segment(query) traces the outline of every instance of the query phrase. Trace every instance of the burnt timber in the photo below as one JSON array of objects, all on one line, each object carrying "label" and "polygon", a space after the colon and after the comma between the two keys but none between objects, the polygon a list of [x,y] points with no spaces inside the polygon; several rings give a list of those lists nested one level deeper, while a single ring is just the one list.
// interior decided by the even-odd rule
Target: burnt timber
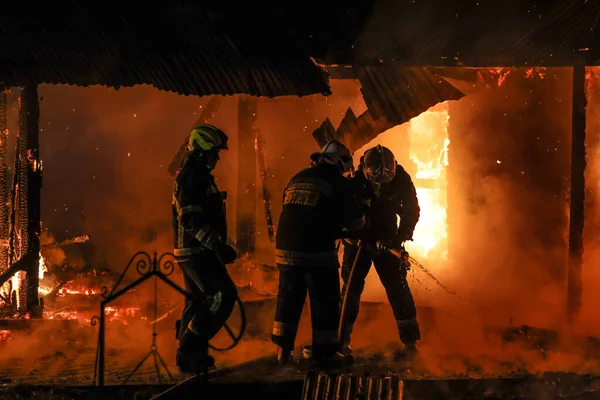
[{"label": "burnt timber", "polygon": [[0,85],[0,239],[3,244],[0,248],[0,273],[3,273],[9,266],[9,248],[8,244],[9,238],[9,199],[7,190],[8,188],[8,169],[6,157],[7,151],[8,124],[7,105],[7,89],[4,85]]},{"label": "burnt timber", "polygon": [[26,302],[26,310],[31,313],[31,318],[41,318],[42,312],[38,296],[39,279],[40,246],[41,224],[41,201],[42,169],[39,157],[39,106],[37,86],[27,86],[21,89],[21,106],[19,112],[19,127],[20,135],[25,134],[25,151],[19,153],[19,157],[23,157],[20,165],[25,168],[26,183],[21,200],[20,207],[25,206],[26,216],[25,230],[22,235],[27,237],[26,254],[30,256],[25,267],[27,287]]}]

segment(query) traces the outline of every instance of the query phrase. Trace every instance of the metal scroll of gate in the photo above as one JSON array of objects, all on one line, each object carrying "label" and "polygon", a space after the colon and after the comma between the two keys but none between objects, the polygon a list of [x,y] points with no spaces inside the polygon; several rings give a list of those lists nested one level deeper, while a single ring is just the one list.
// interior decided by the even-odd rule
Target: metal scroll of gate
[{"label": "metal scroll of gate", "polygon": [[[161,281],[188,299],[193,298],[192,294],[188,292],[168,277],[175,271],[176,258],[172,253],[165,253],[159,256],[156,252],[152,255],[143,251],[135,253],[110,291],[106,286],[102,288],[101,295],[103,299],[100,304],[100,316],[94,316],[91,321],[92,326],[99,325],[98,341],[94,373],[94,385],[105,386],[105,358],[106,342],[105,338],[106,320],[105,310],[109,304],[148,280],[154,277],[154,289],[153,310],[154,314],[151,345],[150,350],[135,367],[133,371],[125,378],[124,384],[131,378],[148,359],[152,358],[159,383],[162,383],[162,375],[160,369],[164,370],[171,381],[175,382],[173,377],[158,350],[156,339],[157,335],[156,328],[158,317],[158,281]],[[246,318],[244,306],[238,296],[236,301],[240,310],[240,325],[237,335],[226,322],[224,329],[232,340],[232,344],[222,349],[211,344],[211,348],[216,351],[226,351],[236,346],[242,338],[246,328]],[[139,277],[128,285],[124,283],[126,274],[134,267]]]}]

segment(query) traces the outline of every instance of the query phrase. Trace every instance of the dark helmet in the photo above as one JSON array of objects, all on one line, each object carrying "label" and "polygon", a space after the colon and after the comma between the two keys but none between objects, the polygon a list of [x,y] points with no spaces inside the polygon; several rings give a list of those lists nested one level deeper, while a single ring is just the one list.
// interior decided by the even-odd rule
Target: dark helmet
[{"label": "dark helmet", "polygon": [[352,153],[345,145],[338,141],[333,140],[324,145],[320,152],[313,153],[311,156],[311,160],[316,163],[322,160],[335,165],[344,173],[348,172],[353,170],[353,164]]},{"label": "dark helmet", "polygon": [[376,147],[372,148],[365,152],[362,162],[362,168],[367,178],[372,182],[376,184],[382,184],[390,182],[395,177],[396,169],[396,161],[393,152],[385,147],[379,145]]}]

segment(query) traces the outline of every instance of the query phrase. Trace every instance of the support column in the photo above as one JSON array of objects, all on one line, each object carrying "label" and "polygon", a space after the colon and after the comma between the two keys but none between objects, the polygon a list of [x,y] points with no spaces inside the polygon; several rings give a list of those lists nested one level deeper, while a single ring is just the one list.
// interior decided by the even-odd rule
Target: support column
[{"label": "support column", "polygon": [[22,172],[21,177],[27,181],[23,188],[23,179],[19,180],[20,196],[19,206],[24,213],[20,213],[22,217],[26,214],[26,219],[22,219],[23,236],[27,238],[22,249],[23,256],[27,257],[27,262],[24,267],[26,276],[26,306],[31,318],[41,318],[42,314],[38,298],[39,278],[41,219],[41,198],[42,170],[39,158],[39,107],[37,86],[27,86],[21,89],[21,100],[19,112],[19,124],[20,138],[25,146],[24,152],[20,152]]},{"label": "support column", "polygon": [[256,137],[255,126],[257,115],[257,98],[250,96],[240,95],[238,105],[238,169],[237,173],[238,181],[238,185],[236,215],[237,224],[236,239],[238,249],[241,254],[247,254],[250,258],[254,257],[256,244],[255,230],[256,200],[257,195],[256,190],[257,173],[256,154]]},{"label": "support column", "polygon": [[261,136],[258,130],[256,132],[256,152],[258,164],[260,171],[260,175],[262,194],[262,198],[264,206],[267,228],[267,232],[270,243],[275,243],[275,232],[272,214],[271,197],[268,185],[268,173],[266,159],[264,140]]},{"label": "support column", "polygon": [[587,102],[585,92],[585,64],[577,64],[573,70],[572,144],[571,167],[570,208],[569,233],[569,253],[567,303],[567,318],[569,323],[576,321],[581,307],[582,287],[583,241],[584,215],[585,187],[585,180],[584,176],[586,164],[585,158],[586,154],[585,142],[586,132],[586,108]]},{"label": "support column", "polygon": [[7,166],[6,159],[8,132],[7,111],[7,86],[0,84],[0,274],[5,272],[9,266],[9,260],[8,256],[9,246],[9,204],[7,182]]}]

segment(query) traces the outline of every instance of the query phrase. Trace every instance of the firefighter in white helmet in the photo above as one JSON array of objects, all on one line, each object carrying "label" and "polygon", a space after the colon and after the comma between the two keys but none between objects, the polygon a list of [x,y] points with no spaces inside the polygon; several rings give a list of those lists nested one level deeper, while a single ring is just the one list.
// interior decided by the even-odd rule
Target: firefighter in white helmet
[{"label": "firefighter in white helmet", "polygon": [[280,275],[275,320],[271,339],[279,346],[278,359],[282,364],[291,361],[299,322],[307,293],[310,299],[312,330],[312,359],[320,367],[337,366],[345,362],[340,350],[338,336],[340,287],[339,278],[339,264],[336,243],[343,235],[359,235],[368,224],[351,189],[350,183],[342,174],[352,169],[352,155],[348,148],[338,141],[331,141],[324,146],[321,151],[312,155],[312,165],[296,174],[290,181],[284,191],[282,212],[279,220],[276,239],[276,259]]},{"label": "firefighter in white helmet", "polygon": [[[366,277],[373,263],[389,299],[404,348],[395,352],[395,359],[400,360],[411,360],[416,353],[416,343],[421,338],[414,301],[407,281],[408,255],[404,249],[404,242],[413,238],[413,232],[420,216],[420,209],[414,185],[410,176],[397,162],[391,150],[380,145],[366,151],[359,167],[351,181],[370,223],[358,260],[356,260],[358,249],[356,241],[344,238],[344,252],[342,270],[343,285],[342,296],[348,289],[349,279],[353,266],[356,270],[353,275],[352,289],[356,291],[356,296],[349,296],[353,301],[346,303],[346,315],[342,340],[344,354],[352,358],[352,350],[349,345],[351,333],[359,311],[360,295],[363,291]],[[385,249],[391,250],[403,255],[402,260]],[[399,215],[401,224],[396,224]]]}]

